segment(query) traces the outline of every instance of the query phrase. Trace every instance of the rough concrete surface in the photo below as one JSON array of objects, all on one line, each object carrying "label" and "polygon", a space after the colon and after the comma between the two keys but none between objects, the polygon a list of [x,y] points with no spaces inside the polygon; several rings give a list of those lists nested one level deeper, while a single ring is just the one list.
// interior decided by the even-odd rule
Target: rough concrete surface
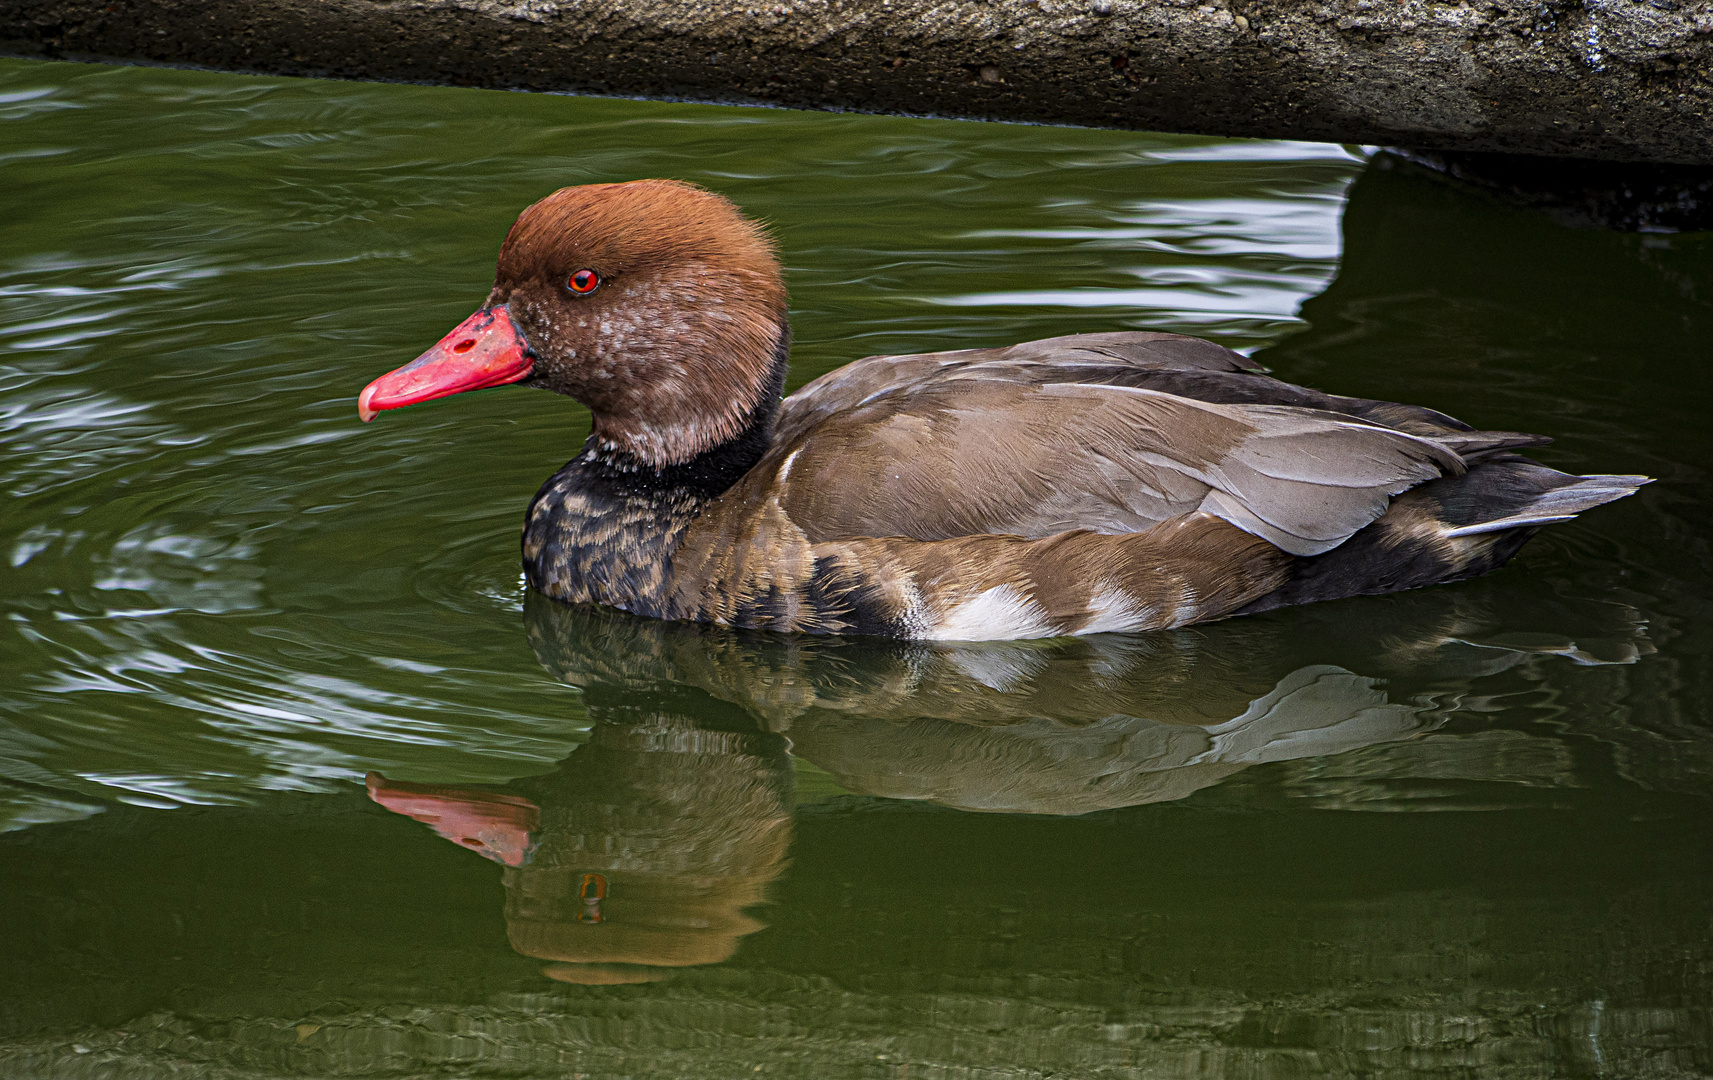
[{"label": "rough concrete surface", "polygon": [[13,54],[139,60],[257,72],[651,96],[1245,136],[1286,137],[1457,150],[1713,165],[1713,0],[775,0],[0,0],[0,48]]}]

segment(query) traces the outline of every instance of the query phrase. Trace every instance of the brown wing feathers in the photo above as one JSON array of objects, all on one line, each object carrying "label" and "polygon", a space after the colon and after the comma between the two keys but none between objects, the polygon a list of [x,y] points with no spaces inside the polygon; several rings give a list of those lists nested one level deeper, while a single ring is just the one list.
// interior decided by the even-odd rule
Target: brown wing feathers
[{"label": "brown wing feathers", "polygon": [[812,540],[898,535],[926,541],[986,533],[1039,537],[1077,527],[1111,533],[1142,531],[1199,508],[1301,556],[1325,551],[1384,513],[1388,497],[1411,486],[1464,468],[1459,456],[1434,441],[1323,412],[1267,406],[1215,405],[1148,390],[1100,385],[1052,383],[1043,385],[964,379],[902,389],[823,422],[782,450],[794,463],[781,500],[788,513]]},{"label": "brown wing feathers", "polygon": [[826,545],[862,559],[880,544],[888,561],[911,575],[917,596],[914,606],[900,614],[914,637],[945,640],[970,640],[1169,628],[1220,617],[1283,584],[1290,559],[1277,549],[1209,515],[1193,513],[1141,533],[1102,535],[1078,530],[1034,540],[1012,537],[970,537],[930,543],[889,540]]},{"label": "brown wing feathers", "polygon": [[1463,459],[1436,441],[1307,411],[1266,406],[1229,406],[1254,424],[1254,435],[1210,470],[1210,491],[1200,508],[1264,538],[1292,554],[1307,557],[1330,550],[1385,513],[1392,496],[1425,481],[1465,472]]}]

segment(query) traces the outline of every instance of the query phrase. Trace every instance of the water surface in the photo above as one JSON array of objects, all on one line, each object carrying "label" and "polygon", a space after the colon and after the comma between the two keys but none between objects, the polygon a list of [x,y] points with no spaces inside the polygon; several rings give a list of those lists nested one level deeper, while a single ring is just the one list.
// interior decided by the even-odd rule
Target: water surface
[{"label": "water surface", "polygon": [[[0,232],[0,555],[0,650],[0,1075],[481,1075],[910,1077],[1691,1076],[1713,1071],[1709,676],[1708,343],[1713,340],[1713,237],[1579,232],[1344,147],[0,61],[0,165],[10,197]],[[528,496],[582,442],[587,414],[552,394],[502,388],[357,423],[355,390],[430,345],[485,296],[499,238],[520,208],[561,185],[649,176],[687,178],[729,195],[776,232],[793,294],[793,386],[857,357],[1131,327],[1192,331],[1244,349],[1291,381],[1439,407],[1482,427],[1550,432],[1555,468],[1658,476],[1640,495],[1543,533],[1502,573],[1454,587],[1305,608],[1167,634],[924,648],[853,639],[800,640],[643,622],[527,598],[519,580],[516,528]]]}]

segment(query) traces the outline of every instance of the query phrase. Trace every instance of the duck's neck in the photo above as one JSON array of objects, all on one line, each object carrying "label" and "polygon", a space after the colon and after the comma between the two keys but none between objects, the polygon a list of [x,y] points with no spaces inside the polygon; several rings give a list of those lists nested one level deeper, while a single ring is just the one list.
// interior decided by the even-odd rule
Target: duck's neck
[{"label": "duck's neck", "polygon": [[768,451],[787,370],[790,330],[783,330],[756,403],[739,433],[681,463],[657,467],[613,441],[591,433],[580,453],[550,478],[531,501],[523,531],[523,561],[528,585],[540,593],[565,602],[590,602],[661,618],[672,556],[683,533],[705,507],[752,469]]}]

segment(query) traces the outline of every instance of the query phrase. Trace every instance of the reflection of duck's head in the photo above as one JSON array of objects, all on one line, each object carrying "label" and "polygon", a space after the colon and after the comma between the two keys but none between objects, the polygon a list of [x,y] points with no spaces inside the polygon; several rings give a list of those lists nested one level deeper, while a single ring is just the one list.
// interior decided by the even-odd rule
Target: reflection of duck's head
[{"label": "reflection of duck's head", "polygon": [[393,781],[371,772],[367,787],[374,802],[429,825],[444,838],[504,865],[508,937],[519,953],[552,962],[544,972],[561,981],[595,984],[653,981],[678,967],[721,962],[733,955],[741,938],[764,927],[746,909],[765,900],[765,888],[785,869],[791,833],[788,768],[782,738],[761,731],[730,707],[693,693],[639,695],[640,701],[602,703],[598,690],[590,694],[591,735],[557,772],[515,783],[524,795]]},{"label": "reflection of duck's head", "polygon": [[1153,635],[1102,635],[1029,642],[903,643],[873,638],[787,637],[649,620],[531,598],[527,606],[530,637],[542,665],[573,686],[647,694],[692,687],[739,706],[770,730],[788,734],[794,753],[824,769],[850,792],[937,802],[966,809],[1069,814],[1183,797],[1253,764],[1334,754],[1414,736],[1443,722],[1439,697],[1544,651],[1592,659],[1564,639],[1476,646],[1495,629],[1490,617],[1451,594],[1422,593],[1381,602]]},{"label": "reflection of duck's head", "polygon": [[[678,712],[635,709],[622,723],[600,722],[559,773],[534,783],[543,807],[538,845],[531,864],[506,870],[508,936],[518,952],[555,962],[546,973],[569,982],[648,981],[669,969],[724,961],[734,953],[741,938],[764,927],[744,910],[764,900],[766,886],[784,871],[791,832],[786,765],[782,739],[750,730],[724,730]],[[589,903],[605,887],[597,908]]]}]

